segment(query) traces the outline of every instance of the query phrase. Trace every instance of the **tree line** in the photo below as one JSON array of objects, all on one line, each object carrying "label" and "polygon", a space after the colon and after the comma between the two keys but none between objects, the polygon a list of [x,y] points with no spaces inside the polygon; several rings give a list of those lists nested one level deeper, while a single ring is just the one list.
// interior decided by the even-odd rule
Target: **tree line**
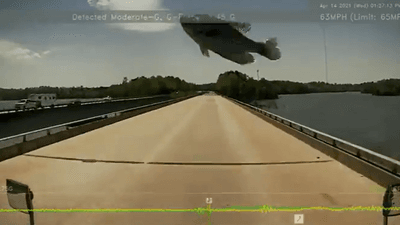
[{"label": "tree line", "polygon": [[400,95],[400,79],[388,79],[375,82],[370,82],[358,84],[333,84],[322,82],[315,82],[303,83],[287,81],[269,81],[264,78],[257,80],[243,73],[236,71],[228,71],[219,75],[216,83],[202,84],[200,85],[186,82],[186,81],[176,77],[168,76],[164,77],[159,75],[148,78],[144,76],[129,80],[125,76],[122,83],[112,85],[108,87],[96,87],[90,88],[81,86],[79,87],[53,87],[45,86],[21,89],[4,89],[0,88],[0,100],[15,100],[27,98],[30,94],[37,93],[56,93],[58,99],[73,98],[102,98],[108,96],[116,98],[142,97],[156,95],[163,95],[184,96],[199,91],[215,91],[219,93],[239,100],[248,101],[264,99],[275,99],[282,94],[302,94],[328,92],[339,92],[354,91],[376,95]]},{"label": "tree line", "polygon": [[124,77],[122,83],[112,85],[108,87],[96,87],[90,88],[81,86],[79,87],[54,87],[44,86],[32,88],[18,89],[0,89],[0,100],[15,100],[27,98],[30,94],[39,93],[56,93],[58,99],[75,98],[103,98],[108,96],[116,98],[142,97],[156,95],[165,95],[179,92],[187,94],[197,90],[202,90],[201,85],[192,84],[178,78],[170,76],[165,77],[159,76],[153,76],[149,78],[142,76],[128,81],[128,77]]},{"label": "tree line", "polygon": [[216,85],[216,91],[224,95],[247,102],[255,100],[268,99],[274,99],[278,98],[278,95],[285,94],[303,94],[329,92],[358,92],[375,95],[384,96],[389,96],[400,95],[400,79],[388,79],[375,82],[370,82],[358,84],[333,84],[322,82],[315,82],[303,83],[287,81],[269,81],[263,78],[260,80],[256,80],[243,73],[236,71],[228,71],[219,75]]}]

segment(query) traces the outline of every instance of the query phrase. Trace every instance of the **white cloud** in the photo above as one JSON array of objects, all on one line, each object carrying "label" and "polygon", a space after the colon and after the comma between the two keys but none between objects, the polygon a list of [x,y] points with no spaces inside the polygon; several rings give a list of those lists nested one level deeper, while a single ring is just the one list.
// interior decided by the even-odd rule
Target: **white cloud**
[{"label": "white cloud", "polygon": [[14,50],[10,51],[9,52],[10,55],[25,55],[30,53],[30,50],[29,49],[15,48]]},{"label": "white cloud", "polygon": [[41,58],[41,57],[39,53],[35,53],[31,56],[34,57]]},{"label": "white cloud", "polygon": [[[167,10],[162,5],[160,0],[88,0],[89,5],[99,10]],[[115,27],[126,30],[134,30],[144,32],[159,32],[168,30],[174,28],[177,24],[167,23],[123,23],[119,24],[110,24],[110,26]]]},{"label": "white cloud", "polygon": [[0,56],[7,59],[16,60],[27,60],[37,58],[42,58],[43,54],[47,54],[51,51],[47,51],[43,52],[42,55],[38,53],[31,50],[21,45],[20,44],[5,40],[0,40]]}]

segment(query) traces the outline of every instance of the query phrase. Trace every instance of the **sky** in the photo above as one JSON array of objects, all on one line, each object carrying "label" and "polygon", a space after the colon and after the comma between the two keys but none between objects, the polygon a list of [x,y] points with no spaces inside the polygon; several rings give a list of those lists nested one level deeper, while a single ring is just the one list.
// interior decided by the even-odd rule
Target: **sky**
[{"label": "sky", "polygon": [[[329,23],[318,21],[319,9],[315,6],[321,3],[304,0],[224,0],[220,1],[208,0],[197,1],[193,0],[109,0],[45,0],[26,1],[24,0],[0,1],[0,88],[19,88],[43,86],[71,87],[76,86],[97,87],[121,83],[124,77],[131,79],[142,76],[148,77],[160,75],[178,77],[188,82],[200,84],[216,82],[219,74],[232,70],[236,70],[256,78],[259,69],[259,76],[269,80],[286,80],[298,82],[327,81],[331,83],[359,83],[400,77],[400,21],[383,23],[357,23],[343,22]],[[243,12],[247,15],[272,15],[282,13],[276,20],[266,20],[250,18],[235,18],[241,22],[251,22],[252,28],[247,37],[257,41],[264,41],[268,38],[276,37],[283,57],[275,63],[255,53],[256,62],[248,65],[238,65],[211,52],[209,58],[202,55],[199,46],[185,34],[179,23],[105,23],[101,22],[87,23],[72,20],[72,13],[93,12],[100,14],[106,10],[191,10],[197,12],[211,10],[224,12]],[[43,9],[52,22],[37,21],[27,14]],[[298,12],[307,12],[307,10],[315,13],[315,20],[299,20],[292,14]],[[325,31],[327,66],[325,62],[325,50],[323,30]]]}]

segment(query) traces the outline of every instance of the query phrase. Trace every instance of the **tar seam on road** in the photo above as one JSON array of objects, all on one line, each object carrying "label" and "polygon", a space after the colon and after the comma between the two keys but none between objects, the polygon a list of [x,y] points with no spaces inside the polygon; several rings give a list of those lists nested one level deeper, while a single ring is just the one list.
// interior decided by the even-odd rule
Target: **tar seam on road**
[{"label": "tar seam on road", "polygon": [[61,157],[44,156],[40,155],[24,154],[24,156],[36,157],[43,158],[56,159],[63,160],[80,161],[88,163],[93,163],[97,162],[106,163],[117,163],[134,164],[144,164],[144,162],[128,161],[124,161],[106,160],[86,159],[73,158]]},{"label": "tar seam on road", "polygon": [[87,163],[94,163],[98,162],[103,163],[113,163],[136,164],[141,164],[164,165],[183,165],[194,166],[198,165],[213,166],[233,166],[240,165],[238,166],[244,165],[242,166],[251,165],[278,165],[299,164],[322,163],[331,162],[335,160],[329,160],[309,161],[305,161],[283,162],[267,162],[245,163],[229,163],[207,162],[209,163],[203,162],[147,162],[127,161],[107,160],[85,159],[74,158],[62,157],[44,156],[40,155],[24,154],[24,156],[44,158],[64,160],[79,161]]},{"label": "tar seam on road", "polygon": [[203,162],[193,162],[195,163],[189,162],[149,162],[145,164],[167,165],[215,165],[219,166],[219,165],[223,166],[246,165],[278,165],[297,164],[315,163],[319,163],[330,162],[334,160],[321,160],[319,161],[305,161],[285,162],[266,162],[246,163],[220,163],[214,162],[216,163],[211,162],[207,163]]}]

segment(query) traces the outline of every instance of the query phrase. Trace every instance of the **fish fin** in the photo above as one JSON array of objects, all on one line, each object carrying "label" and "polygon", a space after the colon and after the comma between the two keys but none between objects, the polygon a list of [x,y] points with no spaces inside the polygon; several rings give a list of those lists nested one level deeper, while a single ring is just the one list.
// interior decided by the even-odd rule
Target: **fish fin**
[{"label": "fish fin", "polygon": [[210,57],[208,49],[201,45],[200,44],[200,49],[203,55],[203,56]]},{"label": "fish fin", "polygon": [[266,39],[266,42],[270,42],[271,43],[275,46],[277,46],[278,42],[277,44],[277,38],[276,37],[272,38]]},{"label": "fish fin", "polygon": [[244,34],[247,34],[251,29],[251,24],[247,23],[234,22],[230,22],[230,25],[235,29]]},{"label": "fish fin", "polygon": [[254,57],[249,53],[248,52],[240,53],[226,53],[214,52],[224,58],[239,64],[242,65],[254,63],[255,61]]},{"label": "fish fin", "polygon": [[258,53],[271,60],[277,60],[281,58],[281,55],[280,48],[276,46],[278,45],[277,41],[277,38],[270,38],[272,39],[267,39],[267,40],[262,46],[262,50]]}]

